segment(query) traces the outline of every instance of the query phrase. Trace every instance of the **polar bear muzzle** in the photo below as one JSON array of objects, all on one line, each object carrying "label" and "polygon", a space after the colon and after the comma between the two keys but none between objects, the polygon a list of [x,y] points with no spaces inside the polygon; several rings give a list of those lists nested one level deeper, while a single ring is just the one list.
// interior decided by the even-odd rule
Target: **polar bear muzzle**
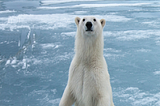
[{"label": "polar bear muzzle", "polygon": [[92,22],[88,21],[86,24],[86,31],[93,31],[93,27]]}]

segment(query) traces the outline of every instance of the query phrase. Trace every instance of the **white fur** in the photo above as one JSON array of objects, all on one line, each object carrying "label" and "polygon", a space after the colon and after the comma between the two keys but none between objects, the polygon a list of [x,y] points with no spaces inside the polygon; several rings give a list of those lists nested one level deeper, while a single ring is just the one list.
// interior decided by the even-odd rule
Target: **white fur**
[{"label": "white fur", "polygon": [[[107,65],[105,59],[103,55],[103,44],[104,46],[103,39],[103,35],[102,35],[104,24],[105,26],[105,20],[103,19],[99,20],[95,18],[93,17],[85,17],[81,20],[79,17],[75,17],[75,22],[77,26],[77,32],[75,44],[75,55],[71,63],[69,71],[69,76],[68,83],[66,87],[61,100],[59,106],[72,106],[73,103],[75,103],[75,106],[114,106],[112,98],[112,91],[110,83],[110,77],[108,71]],[[86,31],[86,22],[87,22],[90,21],[93,25],[93,31]],[[92,20],[96,19],[96,21]],[[85,21],[82,20],[85,19]]]}]

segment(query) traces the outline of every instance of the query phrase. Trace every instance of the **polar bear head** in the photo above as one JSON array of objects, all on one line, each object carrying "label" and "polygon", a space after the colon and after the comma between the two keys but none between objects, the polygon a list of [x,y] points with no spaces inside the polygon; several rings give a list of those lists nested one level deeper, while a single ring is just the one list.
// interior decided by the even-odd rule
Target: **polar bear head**
[{"label": "polar bear head", "polygon": [[100,35],[102,35],[103,27],[104,27],[106,22],[105,19],[102,19],[100,20],[96,18],[91,16],[86,16],[88,17],[83,17],[82,19],[78,17],[75,18],[75,22],[77,26],[77,30],[80,34],[81,35],[84,37],[88,37],[92,36],[96,37]]}]

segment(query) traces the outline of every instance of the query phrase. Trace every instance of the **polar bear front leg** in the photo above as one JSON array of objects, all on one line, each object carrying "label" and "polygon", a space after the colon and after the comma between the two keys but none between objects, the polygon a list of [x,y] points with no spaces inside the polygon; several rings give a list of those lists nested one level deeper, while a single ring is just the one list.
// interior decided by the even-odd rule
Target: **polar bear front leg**
[{"label": "polar bear front leg", "polygon": [[59,106],[73,106],[71,105],[75,102],[74,101],[73,97],[69,89],[68,85],[67,85],[64,92],[60,102]]},{"label": "polar bear front leg", "polygon": [[103,97],[99,99],[98,102],[97,106],[114,106],[112,103],[110,98],[108,97]]}]

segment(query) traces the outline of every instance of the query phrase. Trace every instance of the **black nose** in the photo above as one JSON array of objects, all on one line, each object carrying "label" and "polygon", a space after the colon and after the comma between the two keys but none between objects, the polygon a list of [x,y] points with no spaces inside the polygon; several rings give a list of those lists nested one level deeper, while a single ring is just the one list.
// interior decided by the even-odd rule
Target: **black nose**
[{"label": "black nose", "polygon": [[87,31],[91,31],[92,23],[90,22],[88,22],[86,23]]}]

